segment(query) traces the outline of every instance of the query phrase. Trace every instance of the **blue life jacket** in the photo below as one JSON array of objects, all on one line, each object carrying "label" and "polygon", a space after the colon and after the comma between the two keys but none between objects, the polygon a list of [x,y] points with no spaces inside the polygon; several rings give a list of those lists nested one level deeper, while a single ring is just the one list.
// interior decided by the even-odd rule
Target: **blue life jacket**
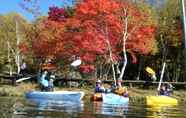
[{"label": "blue life jacket", "polygon": [[40,76],[40,81],[39,81],[41,85],[45,86],[43,87],[48,87],[49,86],[49,82],[45,79],[46,75],[47,74],[42,74],[41,78]]},{"label": "blue life jacket", "polygon": [[96,85],[95,90],[95,92],[102,93],[106,91],[100,87],[102,86],[100,86]]},{"label": "blue life jacket", "polygon": [[160,90],[160,95],[170,96],[170,92],[166,90]]}]

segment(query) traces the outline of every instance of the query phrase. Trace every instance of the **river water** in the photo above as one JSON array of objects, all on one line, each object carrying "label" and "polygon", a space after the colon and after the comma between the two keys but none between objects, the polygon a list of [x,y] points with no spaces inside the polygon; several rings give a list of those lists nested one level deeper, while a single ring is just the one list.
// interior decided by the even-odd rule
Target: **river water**
[{"label": "river water", "polygon": [[155,108],[147,107],[143,102],[135,101],[130,102],[130,104],[125,106],[119,106],[107,105],[103,104],[100,102],[90,102],[89,100],[73,103],[68,102],[54,103],[39,102],[27,100],[23,99],[25,98],[4,97],[0,97],[0,118],[186,118],[186,105],[185,103],[181,103],[177,106],[171,107],[167,107]]}]

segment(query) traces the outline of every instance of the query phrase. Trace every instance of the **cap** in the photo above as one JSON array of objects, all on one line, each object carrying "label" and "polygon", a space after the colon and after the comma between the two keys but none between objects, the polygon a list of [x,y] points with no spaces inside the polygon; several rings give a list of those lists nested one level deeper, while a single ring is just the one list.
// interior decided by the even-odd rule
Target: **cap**
[{"label": "cap", "polygon": [[102,83],[102,81],[101,80],[97,80],[97,83]]}]

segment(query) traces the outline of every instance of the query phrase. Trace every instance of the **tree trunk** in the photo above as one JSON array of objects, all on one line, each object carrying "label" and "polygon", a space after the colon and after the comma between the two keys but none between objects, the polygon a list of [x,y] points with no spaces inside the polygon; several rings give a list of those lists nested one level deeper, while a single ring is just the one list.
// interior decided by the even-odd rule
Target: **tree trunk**
[{"label": "tree trunk", "polygon": [[122,39],[123,43],[123,48],[124,62],[121,72],[119,76],[118,80],[122,80],[122,78],[123,78],[127,63],[128,59],[127,61],[126,47],[127,36],[128,30],[128,22],[127,11],[125,8],[124,13],[125,17],[124,15],[125,18],[123,19],[124,21],[123,20],[124,24],[123,37]]},{"label": "tree trunk", "polygon": [[20,60],[20,50],[19,49],[20,39],[19,28],[17,20],[16,22],[16,37],[17,41],[16,44],[17,48],[16,46],[16,52],[15,57],[17,68],[17,72],[19,75],[20,71],[20,65],[21,67]]},{"label": "tree trunk", "polygon": [[140,80],[140,76],[142,67],[142,63],[143,63],[140,55],[139,61],[138,74],[136,80]]},{"label": "tree trunk", "polygon": [[9,74],[11,77],[13,73],[12,70],[11,62],[10,55],[10,44],[8,39],[7,41],[8,53],[7,55],[8,61]]},{"label": "tree trunk", "polygon": [[113,73],[113,77],[115,85],[116,85],[116,74],[114,66],[114,62],[112,56],[112,52],[110,42],[107,40],[109,39],[106,40],[109,50],[109,54],[111,62],[112,71]]},{"label": "tree trunk", "polygon": [[109,43],[108,30],[106,26],[105,35],[107,38],[106,37],[106,42],[108,47],[109,55],[111,63],[112,71],[114,82],[115,86],[116,84],[116,74],[114,66],[114,61],[112,57],[113,56],[112,53],[112,48],[110,42]]}]

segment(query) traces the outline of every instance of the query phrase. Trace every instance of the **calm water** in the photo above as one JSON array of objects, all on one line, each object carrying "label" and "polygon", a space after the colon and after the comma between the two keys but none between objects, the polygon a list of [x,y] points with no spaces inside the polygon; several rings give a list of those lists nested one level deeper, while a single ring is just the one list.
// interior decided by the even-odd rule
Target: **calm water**
[{"label": "calm water", "polygon": [[151,108],[146,106],[143,102],[138,102],[134,101],[132,102],[127,106],[117,106],[105,105],[100,102],[97,102],[93,103],[88,100],[83,102],[74,103],[68,102],[55,103],[45,102],[31,101],[33,102],[24,99],[18,98],[4,97],[0,97],[0,118],[186,118],[186,104],[182,103],[180,104],[176,107],[170,108],[172,107]]}]

